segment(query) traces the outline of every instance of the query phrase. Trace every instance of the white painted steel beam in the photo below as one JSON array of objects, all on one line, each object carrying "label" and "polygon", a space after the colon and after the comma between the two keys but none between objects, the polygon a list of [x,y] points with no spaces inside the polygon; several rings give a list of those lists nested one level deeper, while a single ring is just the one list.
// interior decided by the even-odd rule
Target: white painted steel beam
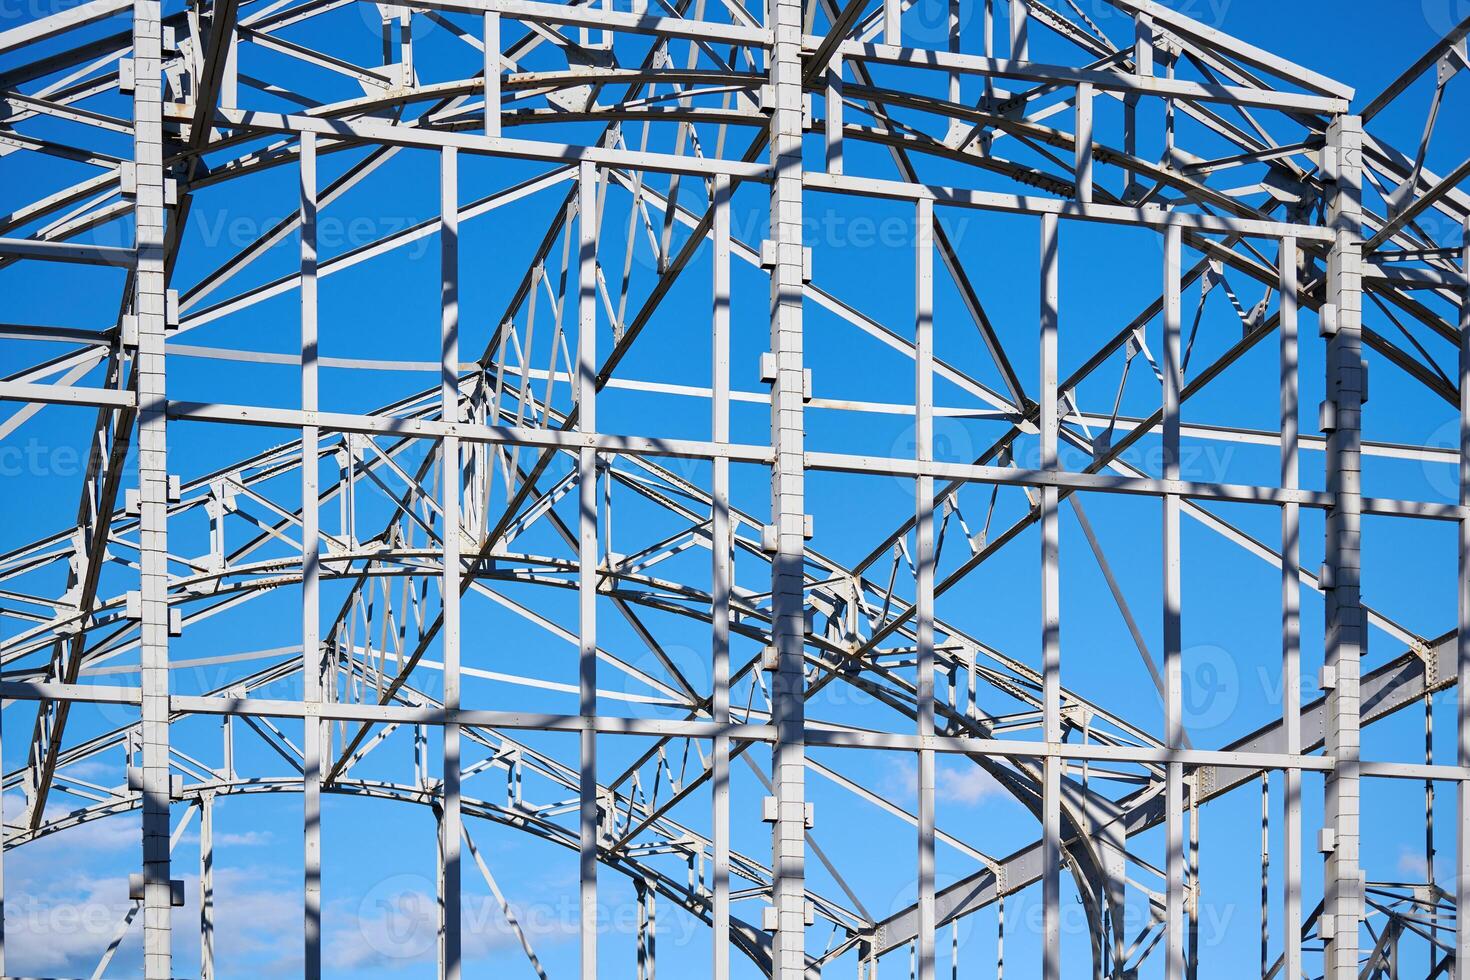
[{"label": "white painted steel beam", "polygon": [[[1446,973],[1464,955],[1470,872],[1470,666],[1470,340],[1465,163],[1441,171],[1361,131],[1351,88],[1150,0],[1106,0],[1109,14],[1024,0],[988,0],[972,26],[952,2],[939,33],[899,0],[636,5],[456,0],[385,9],[387,49],[374,66],[319,29],[337,0],[246,13],[223,0],[165,16],[156,0],[96,0],[0,33],[5,165],[31,157],[106,170],[0,215],[0,262],[24,290],[27,269],[120,290],[117,321],[0,325],[18,359],[0,382],[0,452],[52,405],[90,411],[78,523],[0,553],[0,698],[36,718],[24,765],[4,778],[27,811],[3,830],[9,848],[115,813],[142,810],[141,889],[98,973],[138,918],[147,978],[173,977],[170,849],[200,807],[200,977],[215,976],[214,802],[233,793],[301,793],[304,976],[323,975],[322,814],[326,795],[421,803],[435,814],[439,977],[472,970],[460,869],[467,846],[538,976],[547,975],[465,823],[484,818],[577,852],[580,977],[618,971],[619,943],[599,943],[597,907],[632,889],[638,978],[654,980],[657,927],[672,905],[710,928],[709,975],[727,980],[733,949],[781,980],[856,969],[867,980],[908,954],[916,980],[940,975],[944,925],[957,977],[959,919],[1034,886],[1042,907],[1034,953],[1047,980],[1089,972],[1064,936],[1063,873],[1076,888],[1098,976],[1195,977],[1213,952],[1200,944],[1202,807],[1279,771],[1281,899],[1262,893],[1262,972],[1297,979],[1314,969],[1313,928],[1331,980],[1388,970],[1417,941]],[[1084,518],[1078,494],[1160,501],[1163,728],[1062,686],[1061,500],[1070,498],[1098,560],[1109,530]],[[1184,733],[1186,588],[1181,516],[1272,566],[1280,592],[1281,715],[1255,731],[1197,745]],[[397,257],[439,235],[439,300],[435,360],[320,356],[318,339],[337,311],[317,297],[324,276]],[[1461,878],[1451,904],[1423,884],[1384,906],[1363,880],[1363,780],[1425,781],[1432,856],[1434,782],[1454,789]],[[828,286],[834,242],[810,239],[812,214],[890,209],[915,215],[914,336]],[[1159,296],[1099,344],[1071,347],[1077,300],[1063,287],[1063,233],[1140,233],[1162,244]],[[913,825],[912,904],[875,921],[863,882],[809,824],[808,768],[853,791],[853,806]],[[1411,518],[1423,534],[1456,535],[1460,607],[1455,630],[1364,605],[1361,534],[1399,534]],[[971,576],[1023,539],[1039,545],[1040,644],[1018,658],[940,615]],[[496,234],[495,256],[526,263],[505,305],[466,329],[487,331],[483,356],[460,360],[460,222],[511,220],[546,190],[561,203],[544,232]],[[252,193],[276,167],[299,168],[299,192],[244,247],[217,250],[181,301],[169,290],[175,264],[196,274],[187,217],[210,194]],[[432,156],[439,162],[439,212],[333,254],[319,213],[383,185],[397,163]],[[1405,377],[1457,411],[1462,440],[1450,448],[1364,442],[1365,350]],[[576,683],[474,662],[461,609],[485,600],[578,651]],[[941,758],[992,778],[1037,824],[1034,845],[988,858],[984,829],[944,827]],[[169,635],[211,620],[245,625],[259,596],[301,588],[301,643],[171,661]],[[997,285],[975,273],[997,215],[1038,228],[1037,334],[986,309]],[[1362,727],[1459,684],[1455,764],[1437,764],[1431,713],[1422,763],[1363,757]],[[1216,424],[1203,412],[1275,331],[1279,432]],[[266,406],[248,390],[205,402],[168,399],[167,355],[209,372],[283,371],[299,379],[300,405]],[[208,473],[167,452],[169,426],[286,430],[286,441]],[[1408,87],[1433,68],[1438,87],[1423,143],[1466,69],[1462,23],[1372,99],[1363,117],[1409,109]],[[911,482],[915,507],[890,526],[828,526],[825,487]],[[1363,456],[1460,471],[1459,494],[1420,500],[1363,495]],[[1189,364],[1185,297],[1228,292],[1241,326],[1208,365]],[[807,752],[910,760],[916,775],[913,813]],[[749,814],[732,803],[731,761],[741,754],[769,789],[770,861],[737,851]],[[417,372],[438,379],[369,411],[323,411],[323,368],[363,388]],[[770,273],[769,344],[758,375],[748,356],[735,258]],[[710,256],[710,378],[629,377],[628,364],[679,359],[706,334],[701,288],[684,287]],[[1279,479],[1189,473],[1185,453],[1199,445],[1279,453]],[[233,333],[290,292],[299,292],[299,349],[263,351]],[[1302,623],[1317,592],[1325,596],[1326,695],[1301,703]],[[467,704],[464,679],[577,698],[565,714]],[[666,650],[669,616],[710,626],[709,679],[689,675]],[[1298,366],[1318,360],[1303,312],[1321,324],[1327,401],[1303,433]],[[877,343],[871,367],[837,373],[815,356],[832,328]],[[710,431],[672,440],[646,406],[708,401]],[[1224,517],[1238,503],[1279,510],[1280,552]],[[362,779],[359,763],[413,745],[414,784]],[[1302,909],[1305,841],[1325,844],[1322,915]],[[600,217],[628,212],[622,281],[598,241]],[[637,739],[639,759],[599,782],[597,760],[609,738]],[[1299,536],[1316,511],[1325,518],[1324,570],[1303,570]],[[443,63],[421,32],[431,23],[474,52],[468,69]],[[939,840],[982,867],[946,888],[936,882]],[[258,262],[300,229],[300,268],[272,279]],[[770,473],[770,513],[741,508],[744,469]],[[65,720],[87,706],[136,716],[102,735]],[[960,459],[940,451],[937,421],[986,436]],[[80,770],[123,749],[130,767],[109,789]],[[861,393],[911,361],[915,397]],[[1143,420],[1120,413],[1124,399],[1159,381],[1160,409]],[[533,751],[513,733],[566,733],[567,760]],[[874,416],[912,429],[914,449],[869,440]],[[822,692],[859,692],[874,710],[829,717]],[[1305,819],[1302,773],[1323,776],[1324,822]],[[1001,381],[960,367],[973,328]],[[308,68],[301,76],[252,77],[260,51]],[[199,748],[185,719],[219,717],[222,746]],[[1142,937],[1128,933],[1123,911],[1137,898],[1159,913]],[[495,770],[506,778],[506,804],[464,794]],[[265,741],[271,769],[234,747],[236,728]],[[649,796],[681,750],[702,764]],[[1403,646],[1381,662],[1366,649],[1371,625]],[[461,206],[460,169],[494,185]],[[1326,484],[1301,473],[1301,451],[1322,452]],[[624,617],[634,654],[603,624],[599,608]],[[92,107],[115,94],[134,107],[130,121]],[[186,680],[194,667],[232,678],[207,691]],[[770,412],[769,435],[740,423],[749,405]],[[521,125],[555,126],[551,140],[506,137]],[[548,614],[521,592],[578,599]],[[1199,349],[1219,348],[1212,296]],[[1135,627],[1117,575],[1103,566],[1120,613]],[[355,160],[318,187],[319,159]],[[344,100],[314,74],[366,86]],[[1262,827],[1262,872],[1269,884],[1274,836]],[[1036,337],[1036,390],[1019,379]],[[859,563],[831,558],[856,532]],[[669,527],[642,528],[637,510],[651,507]],[[115,595],[112,579],[137,571],[139,587]],[[173,338],[210,325],[209,346]],[[498,186],[524,160],[532,177]],[[942,315],[958,297],[963,331]],[[1266,294],[1246,310],[1242,282]],[[191,807],[170,834],[171,804]],[[106,151],[130,136],[131,160]]]}]

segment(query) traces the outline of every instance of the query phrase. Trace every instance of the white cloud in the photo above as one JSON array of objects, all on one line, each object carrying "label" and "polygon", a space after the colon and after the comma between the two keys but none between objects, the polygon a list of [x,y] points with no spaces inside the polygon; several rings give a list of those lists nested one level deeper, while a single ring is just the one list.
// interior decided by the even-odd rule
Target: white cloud
[{"label": "white cloud", "polygon": [[[250,847],[265,846],[273,843],[274,839],[270,832],[253,830],[241,832],[224,832],[218,830],[214,831],[214,844],[216,849],[224,847]],[[191,828],[180,841],[180,846],[188,846],[196,849],[200,842],[199,833]]]},{"label": "white cloud", "polygon": [[82,964],[94,965],[101,955],[128,907],[126,877],[94,878],[82,873],[36,875],[36,869],[10,860],[7,869],[7,965],[16,972],[46,975],[77,974]]},{"label": "white cloud", "polygon": [[[1422,850],[1401,845],[1396,865],[1396,870],[1400,880],[1409,883],[1425,883],[1428,877],[1428,865]],[[1435,855],[1435,876],[1437,885],[1453,893],[1454,889],[1455,874],[1452,858],[1441,852]]]},{"label": "white cloud", "polygon": [[1399,873],[1407,878],[1409,882],[1423,882],[1427,876],[1427,863],[1423,854],[1406,848],[1402,848],[1398,857],[1397,866]]},{"label": "white cloud", "polygon": [[[130,813],[96,820],[17,847],[6,854],[7,967],[18,975],[89,976],[130,908],[127,876],[141,856],[138,814]],[[259,865],[246,868],[219,867],[215,874],[216,959],[238,965],[249,975],[300,975],[302,918],[298,871]],[[186,905],[172,911],[176,936],[197,935],[199,893],[196,857],[184,841],[175,852],[174,876],[184,881]],[[109,968],[109,975],[136,974],[141,958],[141,916],[135,916]],[[197,944],[184,941],[175,945],[177,973],[183,976],[196,969]],[[242,835],[249,844],[259,843],[268,836],[252,832]],[[60,814],[65,807],[47,807]]]},{"label": "white cloud", "polygon": [[959,766],[950,766],[942,764],[937,769],[936,794],[940,800],[970,806],[976,805],[990,796],[1005,792],[997,780],[986,770],[974,764],[963,764]]},{"label": "white cloud", "polygon": [[127,777],[119,764],[109,762],[101,758],[94,757],[65,765],[63,772],[76,778],[104,785],[116,784]]},{"label": "white cloud", "polygon": [[[991,796],[1004,792],[1003,788],[988,771],[970,762],[949,763],[941,760],[936,768],[935,796],[940,801],[966,806],[978,805]],[[887,771],[880,776],[880,787],[888,798],[900,799],[910,806],[916,795],[918,779],[916,763],[911,757],[903,756],[889,760]]]},{"label": "white cloud", "polygon": [[901,805],[909,805],[916,794],[918,780],[916,764],[912,758],[906,755],[887,757],[885,771],[879,776],[879,788],[883,796]]},{"label": "white cloud", "polygon": [[[437,953],[437,900],[421,875],[401,874],[382,880],[357,900],[346,898],[329,904],[325,912],[324,962],[336,970],[397,969],[435,960]],[[474,961],[511,948],[519,954],[520,943],[493,897],[467,894],[462,898],[462,949],[465,960]],[[575,911],[569,904],[552,902],[517,907],[517,920],[535,948],[576,937]]]}]

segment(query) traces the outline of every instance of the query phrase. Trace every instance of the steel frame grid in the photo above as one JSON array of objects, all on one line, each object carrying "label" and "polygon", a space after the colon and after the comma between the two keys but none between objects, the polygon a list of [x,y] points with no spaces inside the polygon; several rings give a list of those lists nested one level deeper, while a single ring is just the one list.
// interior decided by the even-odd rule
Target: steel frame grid
[{"label": "steel frame grid", "polygon": [[[0,399],[98,409],[78,528],[0,556],[0,574],[51,615],[4,637],[0,694],[37,709],[26,765],[4,777],[27,798],[23,815],[3,828],[6,850],[114,811],[143,810],[143,874],[122,931],[141,910],[146,977],[172,977],[171,852],[196,808],[202,816],[201,889],[212,892],[212,803],[221,794],[299,789],[304,795],[305,974],[321,976],[321,794],[331,791],[429,804],[439,826],[440,976],[461,975],[461,843],[499,896],[463,817],[508,821],[579,851],[581,975],[596,976],[598,864],[632,876],[640,893],[639,975],[653,976],[653,895],[712,923],[712,977],[729,977],[731,943],[772,977],[804,977],[856,949],[860,975],[876,976],[879,955],[912,946],[915,977],[934,980],[939,927],[1040,881],[1044,892],[1043,975],[1060,978],[1060,882],[1069,870],[1089,911],[1095,976],[1129,976],[1159,943],[1167,978],[1197,974],[1198,806],[1277,770],[1287,786],[1283,951],[1272,961],[1263,907],[1262,975],[1303,976],[1303,939],[1322,941],[1325,977],[1389,970],[1402,938],[1427,916],[1436,974],[1457,962],[1470,868],[1461,845],[1458,894],[1369,899],[1359,860],[1359,787],[1362,776],[1454,783],[1460,836],[1468,825],[1470,632],[1470,388],[1470,201],[1457,189],[1465,164],[1439,178],[1424,157],[1448,83],[1465,68],[1465,21],[1356,116],[1347,87],[1145,0],[1106,0],[1131,21],[1131,42],[1117,49],[1081,11],[1034,0],[984,1],[984,53],[967,53],[953,4],[943,47],[906,47],[902,1],[637,8],[515,0],[445,0],[383,11],[385,65],[367,69],[283,35],[340,4],[207,3],[166,13],[159,0],[95,0],[0,33],[0,57],[35,55],[2,73],[7,145],[100,168],[102,174],[10,213],[0,229],[0,262],[53,261],[123,267],[128,281],[117,323],[104,330],[7,324],[6,337],[71,343],[73,351],[0,378]],[[1300,587],[1321,590],[1327,609],[1325,696],[1306,705],[1285,697],[1282,721],[1213,751],[1190,746],[1181,720],[1180,517],[1187,515],[1281,567],[1283,678],[1300,677]],[[1088,529],[1077,491],[1157,497],[1163,509],[1163,739],[1063,688],[1058,520],[1065,499]],[[440,386],[371,414],[320,411],[316,295],[320,277],[435,233],[441,244]],[[810,746],[914,753],[919,763],[915,905],[880,921],[810,889],[804,867],[816,847],[805,789]],[[712,251],[713,378],[708,442],[599,431],[598,391],[627,384],[617,366],[705,242]],[[576,715],[483,710],[461,704],[461,596],[480,595],[534,621],[538,614],[493,589],[500,579],[576,588],[576,629],[545,623],[579,645]],[[804,305],[817,303],[915,362],[913,459],[808,450],[804,410],[843,406],[810,393],[802,341]],[[870,319],[811,280],[802,240],[803,201],[819,193],[910,202],[917,232],[913,340]],[[292,289],[300,293],[300,410],[169,401],[164,384],[172,337]],[[1060,229],[1076,220],[1152,229],[1164,239],[1160,298],[1067,379],[1058,376]],[[1365,347],[1461,409],[1459,504],[1364,497],[1361,456],[1444,457],[1361,440]],[[627,665],[597,642],[600,595],[626,614],[635,605],[709,618],[713,689],[674,691],[687,720],[637,719],[599,713],[598,662]],[[1429,643],[1364,605],[1358,591],[1363,515],[1457,523],[1461,560],[1458,628]],[[170,635],[190,623],[179,613],[234,577],[224,604],[285,583],[301,586],[302,647],[206,695],[171,692]],[[1039,379],[1028,397],[935,209],[1034,215],[1040,228]],[[460,362],[458,226],[507,200],[573,183],[486,354]],[[934,879],[935,789],[935,753],[963,755],[1036,799],[1041,840],[941,891]],[[936,618],[936,599],[1034,523],[1041,539],[1042,666],[1037,672]],[[180,297],[169,289],[194,191],[278,165],[300,169],[300,208]],[[438,218],[319,263],[316,215],[401,147],[439,156]],[[914,479],[915,515],[851,570],[808,545],[807,471],[882,474]],[[732,257],[768,269],[771,282],[770,443],[730,441]],[[505,356],[516,313],[549,283],[543,266],[564,235],[578,300],[569,406],[535,398],[533,371]],[[1267,284],[1280,300],[1243,319],[1243,340],[1191,380],[1183,368],[1181,293],[1213,264]],[[1186,425],[1180,405],[1273,331],[1280,339],[1280,433]],[[1361,760],[1359,728],[1458,683],[1458,766]],[[379,573],[438,579],[441,603],[406,657],[354,644],[346,620]],[[1075,391],[1155,319],[1162,324],[1159,409],[1142,420],[1083,415]],[[599,252],[604,194],[629,191],[657,254],[657,283],[632,319],[613,314]],[[215,423],[285,428],[300,439],[177,487],[165,444],[169,425]],[[642,794],[636,765],[610,786],[597,779],[598,735],[646,737],[660,765],[673,741],[708,741],[712,764],[661,803]],[[274,86],[239,69],[249,45],[358,80],[369,95],[286,114],[249,108]],[[1019,488],[1032,501],[1025,516],[940,579],[936,551],[961,487]],[[1181,481],[1183,435],[1264,440],[1282,447],[1279,487]],[[935,376],[971,392],[1012,430],[969,465],[934,460]],[[730,760],[754,746],[771,748],[771,864],[731,851]],[[956,285],[1007,391],[996,392],[939,359],[934,348],[934,253]],[[425,544],[385,531],[378,548],[322,531],[320,508],[390,474],[406,482],[390,524],[418,524]],[[443,730],[442,776],[396,786],[352,777],[352,767],[401,727]],[[1120,928],[1127,835],[1166,826],[1160,913],[1137,938]],[[614,486],[643,495],[690,523],[685,538],[615,557],[606,528]],[[299,780],[237,774],[231,745],[236,720],[255,730],[298,717],[305,723]],[[835,680],[863,687],[915,723],[913,735],[807,721],[807,700]],[[1321,440],[1298,433],[1299,308],[1317,309],[1328,349]],[[1302,920],[1301,772],[1325,775],[1324,905]],[[1419,153],[1402,154],[1362,130],[1432,68],[1438,81]],[[414,59],[414,24],[428,17],[483,53],[478,76],[425,83]],[[80,785],[64,768],[120,745],[128,752],[128,781],[75,812],[48,816],[48,797]],[[461,156],[544,161],[547,174],[468,206],[458,196]],[[1411,334],[1409,350],[1364,325],[1363,293],[1459,349],[1459,383],[1447,381]],[[287,236],[300,234],[300,274],[202,307],[222,283]],[[506,807],[462,795],[462,741],[487,749],[517,794]],[[173,722],[192,714],[224,718],[226,765],[215,770],[172,743]],[[914,161],[922,154],[964,163],[1028,189],[1014,194],[924,183]],[[977,679],[1029,702],[1041,740],[1013,739],[974,702]],[[68,746],[62,735],[73,705],[136,705],[139,723]],[[755,247],[730,233],[735,186],[769,184],[769,240]],[[42,117],[133,137],[131,161],[29,132]],[[764,522],[731,506],[730,462],[770,468],[771,516]],[[1280,508],[1281,551],[1254,540],[1208,508],[1223,501]],[[199,507],[210,515],[214,565],[202,568],[169,544],[170,521]],[[521,806],[525,769],[576,792],[571,827]],[[710,550],[710,587],[647,575],[661,552],[686,545]],[[1146,787],[1118,802],[1087,789],[1086,766],[1108,762],[1143,768]],[[712,863],[710,886],[681,885],[643,852],[648,841]],[[137,595],[105,596],[99,583],[109,544],[137,550]],[[1186,117],[1237,146],[1237,154],[1205,161],[1175,146],[1175,119]],[[248,546],[226,553],[223,527],[241,493],[270,510]],[[600,138],[568,143],[504,137],[505,126],[605,122]],[[1327,529],[1322,573],[1299,568],[1300,507],[1323,511]],[[1265,162],[1278,182],[1232,197],[1207,185],[1208,173]],[[518,730],[579,732],[577,764],[566,766],[513,738]],[[879,560],[914,534],[912,598],[880,580]],[[139,687],[83,683],[87,667],[137,650]],[[573,556],[518,554],[510,545],[534,521],[555,526]],[[671,810],[710,780],[710,836],[674,822]],[[731,684],[770,672],[770,711],[732,710]],[[1410,652],[1362,673],[1368,624],[1408,644]],[[770,564],[770,594],[751,597],[732,581],[736,553]],[[849,139],[888,148],[899,179],[855,170]],[[1157,429],[1165,452],[1158,475],[1130,466],[1119,453]],[[1098,142],[1097,98],[1123,102],[1123,150]],[[1142,101],[1164,105],[1164,159],[1143,156]],[[23,592],[26,573],[69,561],[67,595]],[[441,700],[409,684],[436,638],[443,658]],[[731,916],[733,874],[770,904],[759,923]],[[338,181],[318,186],[318,154],[371,147]],[[1325,452],[1327,488],[1299,488],[1298,452],[1309,445]],[[1080,67],[1032,62],[1044,31],[1080,50]],[[808,627],[808,611],[854,610],[850,634],[835,639]],[[935,669],[968,672],[968,702],[936,698]],[[326,624],[320,583],[351,580],[353,601]],[[529,52],[550,45],[568,54],[566,73],[523,70]],[[710,462],[708,491],[659,463],[670,456]],[[889,81],[915,71],[946,75],[947,99]],[[201,975],[213,976],[213,901],[201,901]],[[88,231],[131,220],[132,247],[88,244]],[[808,943],[813,916],[832,922],[843,940],[817,955]],[[1009,450],[1033,431],[1042,446],[1038,469],[1016,467]],[[103,93],[131,94],[130,120],[82,104]],[[295,527],[298,557],[246,560]],[[1277,114],[1303,135],[1291,144],[1271,137],[1253,112]],[[269,480],[298,472],[300,503],[271,502]],[[769,654],[732,665],[732,634],[766,643]],[[302,698],[280,701],[251,693],[298,674]],[[1364,179],[1396,187],[1382,216],[1368,210]],[[138,459],[136,503],[118,500],[130,447]],[[1039,165],[995,152],[1001,139],[1043,149]],[[510,490],[499,516],[486,512],[497,464]],[[433,447],[413,474],[394,458],[421,439]],[[1083,473],[1058,464],[1063,441],[1092,455]],[[802,158],[805,132],[822,134],[823,170]],[[680,180],[705,188],[706,213],[687,210]],[[1386,924],[1374,945],[1360,946],[1370,905]],[[677,133],[673,150],[646,148],[652,125]],[[1113,726],[1112,734],[1078,732],[1078,709]],[[1089,423],[1125,432],[1116,443],[1084,441]],[[319,484],[329,451],[345,459],[333,486]],[[905,118],[917,112],[951,127],[941,138]],[[425,113],[384,123],[379,110],[425,105]],[[725,134],[753,132],[743,156],[727,153]],[[984,80],[978,106],[960,98],[965,77]],[[1450,219],[1456,235],[1427,234],[1425,215]],[[630,150],[622,127],[642,122],[646,143]],[[600,359],[596,341],[606,315],[615,345]],[[556,517],[562,495],[579,503],[574,525]],[[825,118],[813,119],[807,92],[824,93]],[[856,615],[867,596],[883,602],[880,617]],[[75,383],[102,363],[104,386]],[[171,831],[171,803],[189,804]]]}]

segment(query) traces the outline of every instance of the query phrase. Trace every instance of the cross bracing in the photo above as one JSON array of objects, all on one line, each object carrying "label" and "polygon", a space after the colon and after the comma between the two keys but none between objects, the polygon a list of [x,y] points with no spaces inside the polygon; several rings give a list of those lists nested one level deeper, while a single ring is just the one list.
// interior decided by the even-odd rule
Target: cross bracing
[{"label": "cross bracing", "polygon": [[[1259,867],[1261,976],[1449,975],[1463,945],[1455,925],[1470,892],[1464,854],[1467,717],[1433,698],[1465,689],[1467,621],[1467,170],[1448,121],[1464,108],[1466,20],[1374,97],[1147,0],[978,0],[932,9],[899,1],[611,4],[452,0],[423,3],[94,1],[25,19],[0,34],[0,144],[13,180],[0,221],[6,440],[55,418],[78,452],[74,523],[28,519],[22,479],[0,577],[6,851],[137,810],[142,845],[115,940],[96,949],[98,977],[137,939],[146,978],[233,972],[215,953],[212,825],[218,799],[300,795],[301,971],[322,977],[336,804],[419,803],[436,831],[434,962],[441,978],[465,974],[465,884],[484,880],[516,935],[515,969],[546,976],[546,951],[497,884],[497,835],[526,834],[575,858],[574,971],[587,978],[630,968],[597,920],[611,893],[636,896],[636,973],[654,975],[657,898],[698,925],[708,975],[1000,975],[1007,957],[1046,976],[1207,976],[1240,962],[1200,933],[1212,886],[1200,837]],[[1272,583],[1270,648],[1234,655],[1279,670],[1278,697],[1204,725],[1188,700],[1205,652],[1186,637],[1244,598],[1236,561]],[[1455,542],[1457,573],[1393,546],[1380,575],[1454,579],[1459,612],[1434,618],[1376,581],[1363,552],[1427,535]],[[1369,804],[1381,785],[1423,787],[1423,811],[1391,831],[1426,858],[1410,875],[1380,866]],[[956,816],[943,779],[960,771],[1014,802],[1005,828]],[[1207,816],[1256,790],[1261,827],[1210,827]],[[198,923],[180,919],[182,849],[198,848]],[[874,884],[860,841],[903,869],[899,901]],[[1418,707],[1426,714],[1422,746],[1372,739]],[[896,237],[866,281],[861,221]],[[960,956],[959,927],[985,917],[996,948]],[[1240,467],[1194,465],[1203,447],[1260,450]],[[1448,425],[1440,444],[1391,423],[1412,416]],[[1381,476],[1394,461],[1431,473],[1427,487]],[[1034,922],[1004,918],[1005,899],[1040,906]],[[1106,604],[1081,611],[1068,598],[1091,586]],[[47,303],[61,283],[89,304]]]}]

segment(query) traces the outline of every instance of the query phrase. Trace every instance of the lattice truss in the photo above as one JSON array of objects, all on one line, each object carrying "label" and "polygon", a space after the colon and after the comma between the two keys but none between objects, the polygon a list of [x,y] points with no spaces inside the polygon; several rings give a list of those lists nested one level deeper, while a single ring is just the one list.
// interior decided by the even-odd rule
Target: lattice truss
[{"label": "lattice truss", "polygon": [[[140,810],[143,846],[126,913],[94,976],[141,931],[145,977],[215,976],[212,818],[222,797],[301,793],[303,889],[304,975],[322,976],[323,841],[363,798],[399,801],[409,823],[438,829],[439,976],[463,972],[462,890],[482,876],[507,911],[528,960],[506,971],[548,974],[493,876],[499,834],[531,834],[575,871],[581,976],[653,972],[656,929],[676,917],[699,923],[706,975],[999,975],[1002,954],[1053,977],[1192,977],[1211,968],[1199,921],[1211,893],[1199,837],[1227,833],[1238,864],[1260,862],[1262,976],[1398,976],[1400,956],[1444,977],[1464,948],[1465,850],[1433,835],[1467,824],[1465,722],[1431,696],[1466,684],[1466,465],[1466,162],[1437,163],[1446,120],[1464,112],[1467,20],[1363,108],[1348,87],[1146,0],[970,0],[948,7],[888,0],[578,2],[423,0],[410,7],[345,0],[90,0],[0,32],[4,438],[12,444],[53,416],[80,458],[74,526],[27,520],[28,482],[6,480],[7,547],[0,559],[7,852],[94,821]],[[1192,608],[1237,603],[1268,625],[1249,653],[1287,692],[1205,731],[1186,724]],[[1460,553],[1460,611],[1419,623],[1360,594],[1360,551],[1376,537],[1387,578],[1427,574],[1413,551],[1427,535]],[[1378,785],[1424,791],[1429,854],[1419,881],[1363,860],[1363,804]],[[1359,730],[1424,709],[1429,754],[1380,751]],[[942,803],[948,773],[987,780],[1006,816],[981,820]],[[1414,416],[1449,434],[1429,447],[1363,439],[1363,421]],[[901,230],[898,265],[846,237],[876,215]],[[599,935],[599,902],[639,905],[634,936]],[[1256,795],[1262,816],[1210,829],[1210,809]],[[956,928],[983,921],[999,943],[960,960]],[[899,899],[864,886],[875,854],[899,868]],[[1211,446],[1256,454],[1227,473],[1190,464]],[[1419,494],[1380,474],[1392,461],[1439,475]],[[177,913],[185,866],[200,868],[197,924]],[[996,914],[1008,897],[1041,909],[1033,927]],[[1414,808],[1394,829],[1415,850],[1427,845]],[[1397,147],[1373,135],[1396,126],[1423,139]],[[1071,596],[1090,588],[1102,598],[1073,617]]]}]

